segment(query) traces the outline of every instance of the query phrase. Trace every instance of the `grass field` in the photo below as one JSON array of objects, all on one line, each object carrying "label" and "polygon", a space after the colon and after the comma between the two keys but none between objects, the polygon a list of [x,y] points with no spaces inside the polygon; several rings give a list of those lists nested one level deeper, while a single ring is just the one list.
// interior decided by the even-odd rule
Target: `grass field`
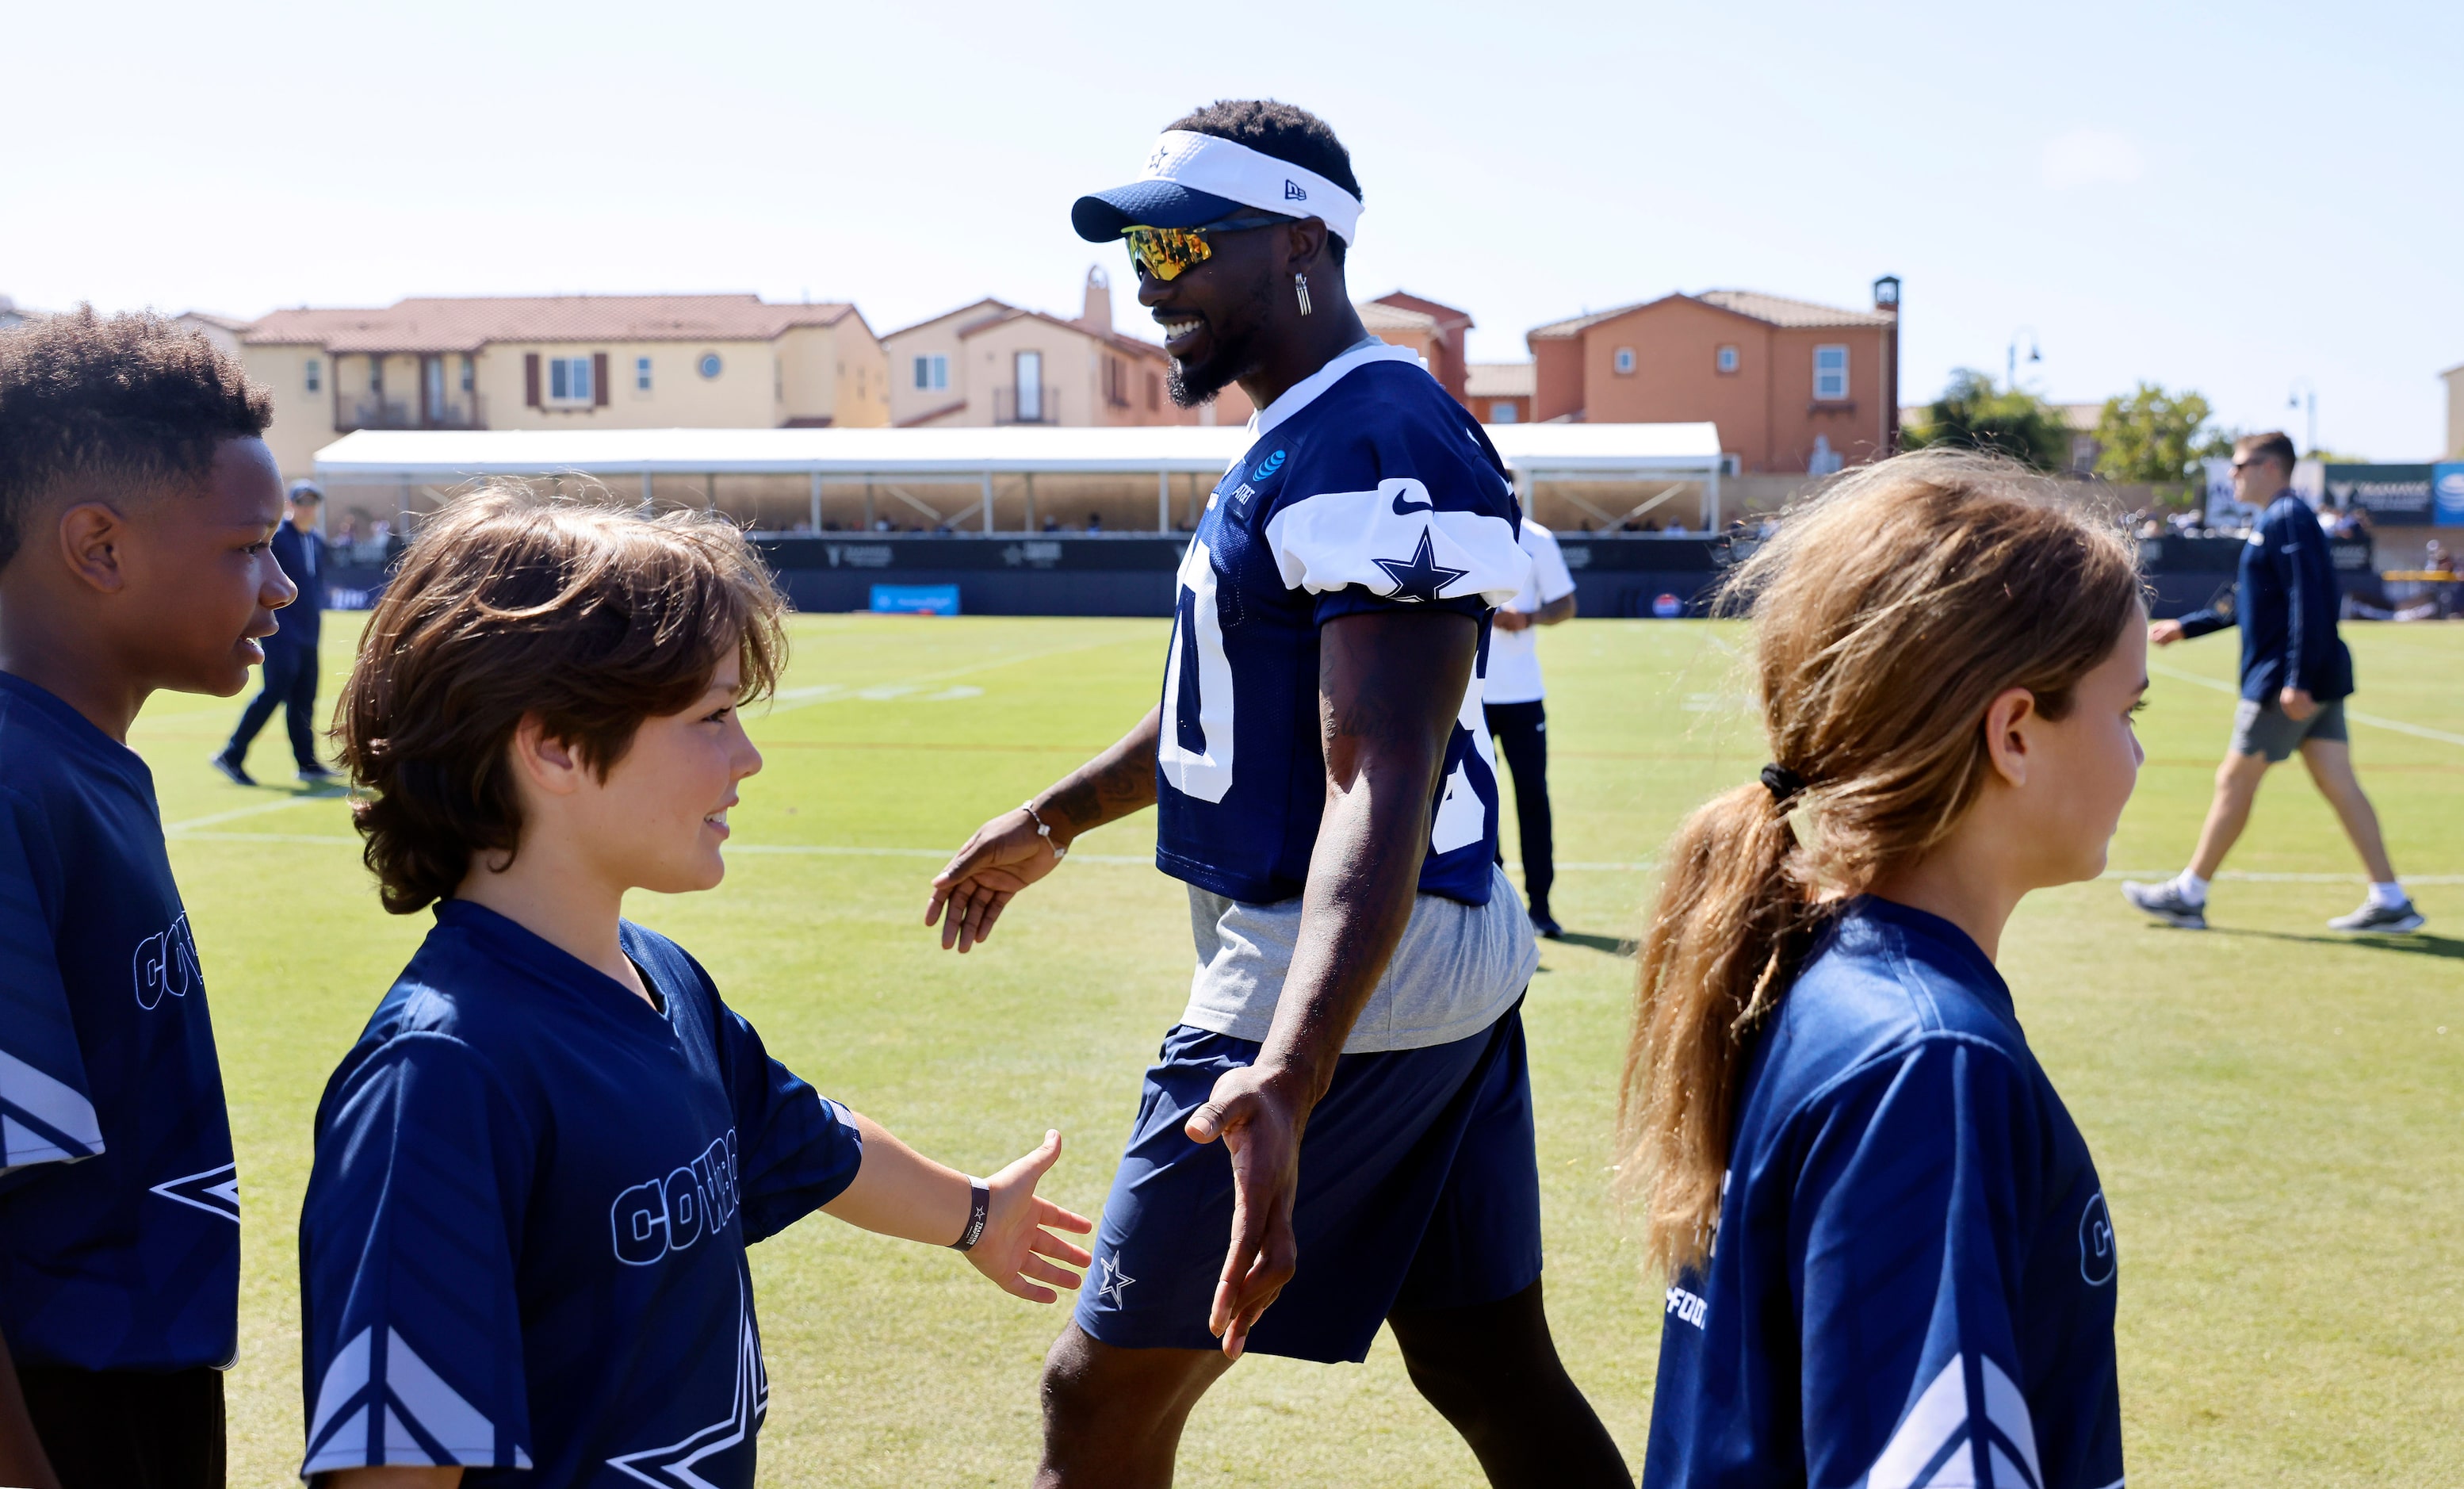
[{"label": "grass field", "polygon": [[[2298,766],[2273,777],[2201,936],[2148,928],[2102,883],[2035,896],[2004,943],[2021,1018],[2098,1156],[2121,1242],[2123,1403],[2134,1482],[2194,1485],[2464,1483],[2464,626],[2357,627],[2356,756],[2434,934],[2359,944],[2322,928],[2360,900],[2358,867]],[[968,830],[1107,744],[1155,694],[1162,622],[902,619],[800,617],[782,700],[750,723],[768,768],[745,787],[726,885],[707,896],[636,899],[629,911],[693,948],[786,1063],[940,1158],[982,1172],[1058,1125],[1070,1145],[1045,1192],[1093,1214],[1134,1110],[1140,1070],[1183,1002],[1191,956],[1182,889],[1151,867],[1152,815],[1093,834],[976,955],[947,956],[919,923],[929,873]],[[1660,1292],[1638,1276],[1606,1194],[1607,1129],[1646,862],[1685,809],[1762,763],[1736,663],[1743,631],[1710,624],[1579,622],[1546,633],[1565,941],[1549,947],[1529,1002],[1553,1324],[1568,1361],[1639,1471],[1651,1397]],[[233,1483],[287,1481],[302,1451],[294,1233],[321,1084],[429,923],[380,912],[338,799],[229,786],[205,768],[238,702],[168,696],[145,712],[132,739],[152,763],[211,993],[248,1203],[239,1365],[231,1379]],[[950,1254],[883,1241],[818,1216],[754,1251],[772,1393],[761,1456],[767,1484],[899,1486],[1022,1483],[1035,1457],[1037,1371],[1064,1314],[1003,1297]],[[1389,1340],[1360,1369],[1248,1360],[1197,1412],[1182,1455],[1183,1484],[1477,1484],[1473,1460],[1411,1390]],[[2172,871],[2188,856],[2233,707],[2231,636],[2160,653],[2143,735],[2150,758],[2111,859],[2116,870]],[[356,631],[338,614],[326,646],[329,699]],[[277,722],[253,755],[268,781],[289,777]]]}]

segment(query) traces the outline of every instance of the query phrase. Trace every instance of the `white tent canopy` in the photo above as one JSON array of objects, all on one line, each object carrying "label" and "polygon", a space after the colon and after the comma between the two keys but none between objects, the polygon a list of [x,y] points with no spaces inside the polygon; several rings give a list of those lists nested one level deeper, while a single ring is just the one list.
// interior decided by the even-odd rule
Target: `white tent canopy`
[{"label": "white tent canopy", "polygon": [[[1252,441],[1242,427],[998,427],[911,429],[697,428],[447,431],[360,430],[318,450],[314,463],[320,482],[439,486],[490,475],[641,476],[646,493],[656,475],[809,475],[817,502],[823,479],[982,480],[988,522],[994,475],[1156,473],[1160,522],[1171,474],[1220,474]],[[1701,479],[1708,511],[1715,502],[1722,459],[1715,425],[1696,424],[1536,424],[1489,427],[1487,433],[1520,485],[1534,480]]]}]

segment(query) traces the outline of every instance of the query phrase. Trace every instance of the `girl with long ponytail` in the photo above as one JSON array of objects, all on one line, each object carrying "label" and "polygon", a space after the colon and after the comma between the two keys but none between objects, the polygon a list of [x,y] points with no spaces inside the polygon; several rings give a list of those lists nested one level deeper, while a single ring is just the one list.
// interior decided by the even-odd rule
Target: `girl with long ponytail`
[{"label": "girl with long ponytail", "polygon": [[2113,1339],[2115,1256],[2111,1220],[2085,1144],[2031,1052],[1994,959],[2007,919],[2029,890],[2096,877],[2142,758],[2129,720],[2145,689],[2145,621],[2133,551],[2118,533],[2052,499],[2020,469],[1986,456],[1923,451],[1859,470],[1794,513],[1730,580],[1729,599],[1750,612],[1770,765],[1693,813],[1675,837],[1645,943],[1620,1106],[1621,1173],[1668,1292],[1644,1485],[1943,1485],[2105,1489],[2123,1478]]}]

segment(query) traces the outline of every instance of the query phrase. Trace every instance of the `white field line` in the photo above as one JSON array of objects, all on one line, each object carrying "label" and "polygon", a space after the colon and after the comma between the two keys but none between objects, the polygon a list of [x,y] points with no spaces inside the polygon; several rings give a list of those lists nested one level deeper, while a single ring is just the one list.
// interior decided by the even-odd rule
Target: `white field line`
[{"label": "white field line", "polygon": [[[882,857],[948,861],[957,848],[812,844],[731,843],[722,850],[727,853],[776,856]],[[237,842],[358,845],[362,840],[350,836],[200,830],[179,830],[181,841]],[[1153,855],[1101,854],[1072,850],[1068,862],[1152,867]],[[1554,865],[1561,871],[1644,872],[1656,865],[1649,864],[1563,862]]]},{"label": "white field line", "polygon": [[[2219,880],[2256,883],[2339,884],[2367,885],[2367,875],[2360,873],[2287,872],[2239,871],[2227,869],[2215,876]],[[2099,877],[2105,880],[2133,879],[2147,882],[2162,882],[2172,878],[2175,870],[2108,869]],[[2464,885],[2464,875],[2449,874],[2401,875],[2401,882],[2407,885],[2444,886]]]},{"label": "white field line", "polygon": [[[782,690],[775,695],[769,707],[755,717],[767,717],[820,703],[853,698],[879,701],[902,697],[926,685],[1037,660],[1101,647],[1127,644],[1121,640],[1108,640],[1053,647],[956,668],[860,687],[844,684],[820,684]],[[955,689],[940,696],[944,699],[976,695]]]},{"label": "white field line", "polygon": [[[879,857],[947,861],[957,849],[859,845],[734,843],[724,852],[772,856]],[[183,830],[177,835],[184,841],[241,842],[277,843],[358,845],[362,840],[349,836],[199,830]],[[2223,871],[2217,880],[2253,883],[2366,884],[2366,876],[2356,873]],[[1556,863],[1558,871],[1622,873],[1646,873],[1657,867],[1656,863],[1575,862]],[[1147,855],[1099,854],[1072,851],[1069,862],[1151,867],[1154,859]],[[2407,885],[2439,887],[2464,886],[2464,874],[2405,875]],[[2129,878],[2155,881],[2169,877],[2167,871],[2149,869],[2108,869],[2100,877],[2108,881]],[[1519,865],[1508,868],[1519,879]]]},{"label": "white field line", "polygon": [[[2344,716],[2349,720],[2414,736],[2464,747],[2464,735],[2420,726],[2354,710],[2347,706]],[[2147,668],[2150,672],[2239,697],[2239,687],[2211,678],[2151,661]]]},{"label": "white field line", "polygon": [[204,831],[182,831],[172,835],[177,841],[239,842],[314,844],[340,844],[358,845],[362,840],[354,837],[328,835]]},{"label": "white field line", "polygon": [[224,822],[288,809],[311,802],[341,800],[343,797],[339,793],[303,794],[165,824],[165,834],[187,834],[195,829],[207,827]]}]

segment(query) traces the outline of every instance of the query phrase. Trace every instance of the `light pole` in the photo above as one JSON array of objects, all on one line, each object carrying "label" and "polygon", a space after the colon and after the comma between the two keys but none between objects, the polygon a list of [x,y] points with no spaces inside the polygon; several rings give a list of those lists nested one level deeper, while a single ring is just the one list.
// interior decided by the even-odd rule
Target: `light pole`
[{"label": "light pole", "polygon": [[2304,456],[2315,455],[2318,444],[2317,429],[2317,397],[2315,385],[2307,377],[2298,377],[2288,393],[2288,408],[2300,408],[2306,405],[2307,417],[2307,437],[2303,449]]},{"label": "light pole", "polygon": [[2041,361],[2041,356],[2037,346],[2036,334],[2032,327],[2022,327],[2013,332],[2006,356],[2006,392],[2016,392],[2015,369],[2018,359],[2018,347],[2024,339],[2028,346],[2027,361],[2033,364]]}]

